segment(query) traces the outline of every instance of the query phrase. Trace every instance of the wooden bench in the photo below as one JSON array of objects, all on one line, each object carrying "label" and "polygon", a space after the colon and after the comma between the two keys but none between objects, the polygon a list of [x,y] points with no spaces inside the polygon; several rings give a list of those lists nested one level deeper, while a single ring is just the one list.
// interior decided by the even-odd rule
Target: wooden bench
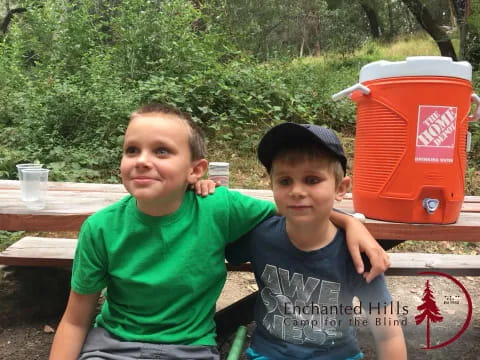
[{"label": "wooden bench", "polygon": [[[72,267],[73,258],[77,239],[34,237],[24,237],[0,253],[0,264],[20,266]],[[391,262],[391,266],[386,275],[399,275],[404,276],[415,275],[419,272],[424,271],[441,271],[456,276],[469,275],[476,276],[480,276],[480,256],[474,255],[438,254],[416,253],[389,253]],[[250,265],[234,266],[227,263],[227,269],[231,271],[251,271]]]}]

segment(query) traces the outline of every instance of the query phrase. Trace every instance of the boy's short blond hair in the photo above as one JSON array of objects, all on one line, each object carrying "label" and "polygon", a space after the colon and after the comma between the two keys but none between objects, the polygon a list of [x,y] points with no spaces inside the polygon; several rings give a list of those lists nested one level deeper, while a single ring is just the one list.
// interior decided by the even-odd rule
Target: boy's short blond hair
[{"label": "boy's short blond hair", "polygon": [[152,104],[143,105],[130,115],[130,121],[140,115],[159,113],[157,114],[168,114],[176,116],[187,124],[190,130],[189,141],[189,146],[191,153],[191,161],[195,160],[204,159],[206,156],[206,144],[204,134],[200,127],[195,123],[189,114],[184,112],[173,106],[167,104],[151,103]]}]

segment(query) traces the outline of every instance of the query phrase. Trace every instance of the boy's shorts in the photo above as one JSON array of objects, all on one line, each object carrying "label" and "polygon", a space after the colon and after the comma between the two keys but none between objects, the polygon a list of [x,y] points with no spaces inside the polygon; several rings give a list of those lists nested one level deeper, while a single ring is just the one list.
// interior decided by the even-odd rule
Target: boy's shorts
[{"label": "boy's shorts", "polygon": [[[246,351],[247,358],[250,360],[272,360],[269,358],[264,356],[257,353],[253,349],[249,347]],[[343,360],[360,360],[364,358],[363,352],[362,354],[361,352],[356,355],[352,357],[345,359]]]},{"label": "boy's shorts", "polygon": [[200,360],[220,360],[219,352],[215,346],[198,346],[146,343],[120,340],[112,335],[104,329],[100,327],[96,327],[91,329],[87,337],[78,360],[106,360],[150,359],[179,360],[189,359]]}]

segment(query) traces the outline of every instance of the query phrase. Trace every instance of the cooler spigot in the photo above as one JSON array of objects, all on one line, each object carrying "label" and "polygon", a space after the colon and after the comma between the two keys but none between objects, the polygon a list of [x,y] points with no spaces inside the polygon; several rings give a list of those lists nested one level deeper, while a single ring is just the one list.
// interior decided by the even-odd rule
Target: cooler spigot
[{"label": "cooler spigot", "polygon": [[422,204],[428,214],[433,214],[438,208],[440,202],[438,199],[426,198],[425,197]]}]

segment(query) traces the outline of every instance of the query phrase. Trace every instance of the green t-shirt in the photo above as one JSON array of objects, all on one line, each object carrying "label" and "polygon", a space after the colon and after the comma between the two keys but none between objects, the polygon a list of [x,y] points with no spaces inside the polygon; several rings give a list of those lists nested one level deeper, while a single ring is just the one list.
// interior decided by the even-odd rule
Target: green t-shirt
[{"label": "green t-shirt", "polygon": [[81,294],[95,293],[107,287],[106,299],[96,320],[96,325],[125,340],[158,343],[196,345],[215,345],[215,305],[226,278],[224,251],[226,244],[239,238],[267,217],[274,214],[276,206],[272,203],[251,198],[219,186],[214,194],[203,198],[188,190],[179,209],[170,215],[159,217],[150,216],[140,212],[133,197],[129,196],[89,217],[82,226],[74,260],[71,285],[73,290]]}]

